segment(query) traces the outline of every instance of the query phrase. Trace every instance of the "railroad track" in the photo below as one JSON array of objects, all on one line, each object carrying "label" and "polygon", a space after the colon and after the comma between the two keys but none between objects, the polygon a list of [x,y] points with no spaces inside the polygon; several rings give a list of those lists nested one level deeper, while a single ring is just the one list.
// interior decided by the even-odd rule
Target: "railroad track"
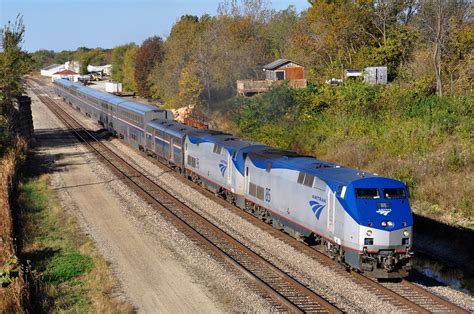
[{"label": "railroad track", "polygon": [[90,149],[98,155],[115,175],[189,238],[212,255],[217,260],[226,265],[234,273],[244,277],[254,291],[269,301],[274,307],[276,311],[303,313],[304,312],[341,313],[339,309],[265,259],[254,252],[187,206],[166,191],[98,140],[96,136],[87,130],[51,98],[41,91],[44,85],[36,80],[32,80],[42,88],[30,85],[33,91],[38,97],[73,133],[79,140],[87,144]]},{"label": "railroad track", "polygon": [[[277,238],[301,252],[311,257],[321,264],[346,277],[350,278],[354,282],[372,292],[382,300],[390,303],[396,306],[405,312],[436,313],[469,313],[466,310],[406,280],[398,282],[385,282],[381,283],[355,272],[348,272],[328,257],[319,251],[298,241],[284,233],[269,226],[253,216],[230,204],[202,187],[192,183],[176,173],[176,178],[198,190],[243,218],[250,221]],[[158,166],[170,170],[170,168],[156,160],[151,160]],[[42,87],[47,87],[43,82],[34,80]]]}]

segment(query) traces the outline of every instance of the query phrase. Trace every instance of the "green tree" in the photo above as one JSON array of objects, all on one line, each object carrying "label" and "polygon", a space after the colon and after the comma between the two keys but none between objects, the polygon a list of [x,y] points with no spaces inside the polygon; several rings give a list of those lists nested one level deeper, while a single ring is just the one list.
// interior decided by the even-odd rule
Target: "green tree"
[{"label": "green tree", "polygon": [[134,46],[130,46],[125,52],[123,56],[123,78],[122,80],[124,89],[130,91],[137,92],[137,85],[135,77],[136,61],[138,47]]},{"label": "green tree", "polygon": [[1,30],[1,44],[2,50],[0,53],[0,102],[2,106],[2,114],[5,110],[5,107],[11,105],[14,98],[19,96],[24,92],[24,88],[22,80],[22,76],[28,73],[32,69],[32,64],[30,55],[22,49],[22,44],[25,32],[22,16],[18,15],[14,23],[8,22]]},{"label": "green tree", "polygon": [[112,62],[111,60],[112,68],[112,74],[111,72],[112,79],[121,82],[123,81],[123,61],[125,52],[131,47],[135,47],[137,46],[133,43],[129,43],[129,44],[118,46],[114,48],[113,47],[112,56]]},{"label": "green tree", "polygon": [[43,49],[35,52],[31,54],[31,56],[33,64],[34,69],[39,71],[41,69],[47,66],[55,63],[55,59],[56,55],[54,51],[50,50]]}]

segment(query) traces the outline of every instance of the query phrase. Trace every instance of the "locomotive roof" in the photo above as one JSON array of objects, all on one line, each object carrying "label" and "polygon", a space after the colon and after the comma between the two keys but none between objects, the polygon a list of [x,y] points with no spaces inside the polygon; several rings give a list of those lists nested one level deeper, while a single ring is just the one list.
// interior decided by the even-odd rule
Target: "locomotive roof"
[{"label": "locomotive roof", "polygon": [[371,177],[378,177],[377,175],[360,171],[355,169],[344,167],[336,164],[323,161],[311,156],[306,156],[300,155],[292,151],[286,151],[273,148],[251,150],[248,154],[248,156],[256,166],[262,169],[266,169],[269,161],[272,163],[272,168],[280,168],[296,170],[313,175],[327,182],[336,182],[339,184],[347,185],[354,181]]},{"label": "locomotive roof", "polygon": [[77,83],[64,79],[59,79],[54,82],[71,88],[75,89],[87,95],[103,101],[105,101],[113,105],[141,114],[145,113],[152,110],[159,110],[155,107],[137,102],[130,101],[126,99],[104,92],[85,86],[79,83]]},{"label": "locomotive roof", "polygon": [[198,143],[207,142],[214,143],[220,145],[228,150],[231,155],[242,148],[254,145],[254,143],[247,141],[241,139],[230,134],[212,130],[205,130],[204,132],[196,133],[198,132],[193,132],[188,135],[189,140],[194,144]]}]

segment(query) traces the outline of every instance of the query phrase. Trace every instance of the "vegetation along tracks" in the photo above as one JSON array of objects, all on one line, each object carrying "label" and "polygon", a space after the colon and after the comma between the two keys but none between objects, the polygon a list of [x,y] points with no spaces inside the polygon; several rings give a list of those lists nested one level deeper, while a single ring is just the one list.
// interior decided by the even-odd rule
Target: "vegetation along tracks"
[{"label": "vegetation along tracks", "polygon": [[339,309],[325,300],[314,292],[248,248],[184,204],[159,186],[98,140],[96,136],[82,127],[80,123],[67,113],[51,98],[37,89],[33,89],[37,94],[39,99],[83,142],[102,159],[112,172],[183,233],[208,252],[217,260],[226,265],[231,265],[233,273],[238,273],[246,278],[254,290],[272,303],[277,311],[302,312],[322,312],[339,313]]}]

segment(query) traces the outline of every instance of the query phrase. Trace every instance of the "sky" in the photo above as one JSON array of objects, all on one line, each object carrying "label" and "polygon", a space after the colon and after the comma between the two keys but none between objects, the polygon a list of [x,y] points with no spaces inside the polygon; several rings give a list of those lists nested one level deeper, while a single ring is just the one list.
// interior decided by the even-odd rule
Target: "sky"
[{"label": "sky", "polygon": [[[204,14],[216,15],[218,4],[223,0],[175,0],[171,1],[157,0],[34,0],[0,0],[0,27],[4,26],[8,21],[14,21],[18,13],[22,13],[26,29],[24,49],[31,52],[41,49],[45,49],[58,51],[65,50],[74,50],[82,46],[93,48],[110,48],[130,42],[140,43],[148,37],[155,35],[166,37],[169,33],[172,26],[182,15],[188,14],[200,16]],[[308,0],[269,0],[270,7],[276,10],[282,10],[293,4],[299,13],[309,7]]]}]

